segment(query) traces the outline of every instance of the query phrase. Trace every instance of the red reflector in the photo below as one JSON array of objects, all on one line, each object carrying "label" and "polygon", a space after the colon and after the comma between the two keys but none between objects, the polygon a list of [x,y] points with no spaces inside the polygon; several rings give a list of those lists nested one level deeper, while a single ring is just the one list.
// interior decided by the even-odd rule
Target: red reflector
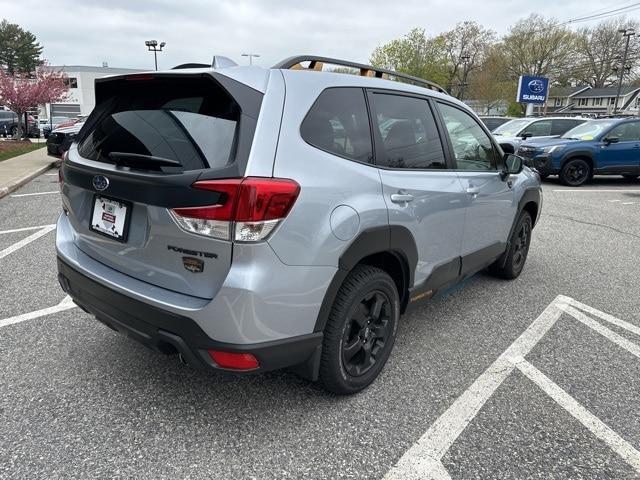
[{"label": "red reflector", "polygon": [[218,204],[208,206],[180,208],[172,209],[176,214],[181,216],[201,219],[246,222],[255,222],[282,219],[287,215],[295,202],[300,191],[300,187],[294,180],[271,178],[248,177],[243,179],[209,180],[199,181],[193,184],[194,188],[220,193]]},{"label": "red reflector", "polygon": [[154,75],[150,74],[133,74],[131,75],[126,75],[124,78],[129,81],[137,81],[150,80],[154,79]]},{"label": "red reflector", "polygon": [[259,362],[252,353],[241,353],[217,351],[213,350],[208,350],[208,353],[214,362],[219,366],[223,368],[227,368],[237,370],[252,370],[259,367]]}]

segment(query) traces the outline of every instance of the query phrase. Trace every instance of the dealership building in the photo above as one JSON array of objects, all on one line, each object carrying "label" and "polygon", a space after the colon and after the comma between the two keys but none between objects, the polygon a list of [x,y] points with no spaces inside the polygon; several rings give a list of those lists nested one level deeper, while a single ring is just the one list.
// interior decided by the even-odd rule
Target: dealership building
[{"label": "dealership building", "polygon": [[79,115],[87,115],[92,111],[95,106],[95,79],[107,76],[132,73],[143,71],[143,69],[132,69],[118,68],[90,66],[64,65],[66,66],[48,66],[52,70],[64,72],[68,78],[69,91],[65,100],[56,103],[41,105],[38,110],[39,118],[51,118],[54,116],[75,117]]}]

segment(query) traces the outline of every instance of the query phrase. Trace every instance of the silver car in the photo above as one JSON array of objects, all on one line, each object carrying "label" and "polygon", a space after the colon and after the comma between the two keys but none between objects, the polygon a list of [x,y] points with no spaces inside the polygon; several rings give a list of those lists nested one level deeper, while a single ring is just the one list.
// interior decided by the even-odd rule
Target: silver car
[{"label": "silver car", "polygon": [[560,136],[579,125],[587,121],[587,118],[577,117],[543,117],[541,118],[531,117],[514,119],[497,127],[492,132],[504,152],[509,153],[515,153],[523,142],[530,138],[551,138]]},{"label": "silver car", "polygon": [[[66,155],[61,170],[63,212],[58,221],[56,241],[60,284],[73,300],[103,323],[159,351],[178,355],[192,367],[245,374],[287,367],[336,393],[349,395],[368,386],[381,371],[390,354],[401,314],[484,268],[505,279],[515,279],[523,270],[534,226],[540,215],[542,199],[539,177],[513,155],[506,155],[471,110],[429,81],[334,59],[295,57],[266,70],[257,67],[191,68],[112,77],[96,80],[96,107]],[[358,68],[363,76],[317,71],[320,63]],[[387,75],[413,84],[388,80]]]}]

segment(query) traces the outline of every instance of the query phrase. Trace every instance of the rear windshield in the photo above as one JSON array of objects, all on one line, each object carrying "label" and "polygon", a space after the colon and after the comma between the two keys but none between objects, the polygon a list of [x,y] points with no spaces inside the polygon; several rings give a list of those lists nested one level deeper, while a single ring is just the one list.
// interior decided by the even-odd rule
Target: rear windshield
[{"label": "rear windshield", "polygon": [[[80,156],[93,160],[117,164],[116,158],[131,162],[128,166],[138,168],[135,160],[142,157],[146,160],[139,168],[169,172],[224,167],[233,163],[236,132],[240,116],[240,110],[236,102],[214,81],[206,78],[156,78],[147,80],[133,80],[121,79],[102,85],[99,103],[87,122],[87,132],[83,132],[79,148]],[[158,158],[178,162],[181,166],[154,165]]]}]

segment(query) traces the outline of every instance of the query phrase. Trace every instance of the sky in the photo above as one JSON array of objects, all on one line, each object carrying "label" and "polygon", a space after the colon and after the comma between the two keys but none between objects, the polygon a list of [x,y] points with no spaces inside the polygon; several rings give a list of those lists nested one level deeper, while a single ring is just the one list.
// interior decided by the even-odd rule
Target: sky
[{"label": "sky", "polygon": [[[241,65],[249,62],[241,53],[256,53],[262,55],[253,62],[268,67],[287,57],[302,54],[317,54],[367,63],[374,48],[402,35],[415,27],[422,27],[431,35],[453,28],[458,21],[473,20],[501,34],[505,33],[514,22],[535,12],[564,21],[579,16],[630,5],[638,2],[619,0],[288,0],[175,0],[0,0],[0,16],[34,33],[44,49],[43,57],[52,65],[101,65],[105,61],[112,67],[153,69],[153,54],[147,51],[144,42],[150,39],[167,42],[165,49],[158,57],[159,69],[168,68],[187,62],[210,63],[214,54],[228,56]],[[640,8],[628,13],[628,18],[640,18]],[[575,26],[587,26],[594,22],[582,22]]]}]

